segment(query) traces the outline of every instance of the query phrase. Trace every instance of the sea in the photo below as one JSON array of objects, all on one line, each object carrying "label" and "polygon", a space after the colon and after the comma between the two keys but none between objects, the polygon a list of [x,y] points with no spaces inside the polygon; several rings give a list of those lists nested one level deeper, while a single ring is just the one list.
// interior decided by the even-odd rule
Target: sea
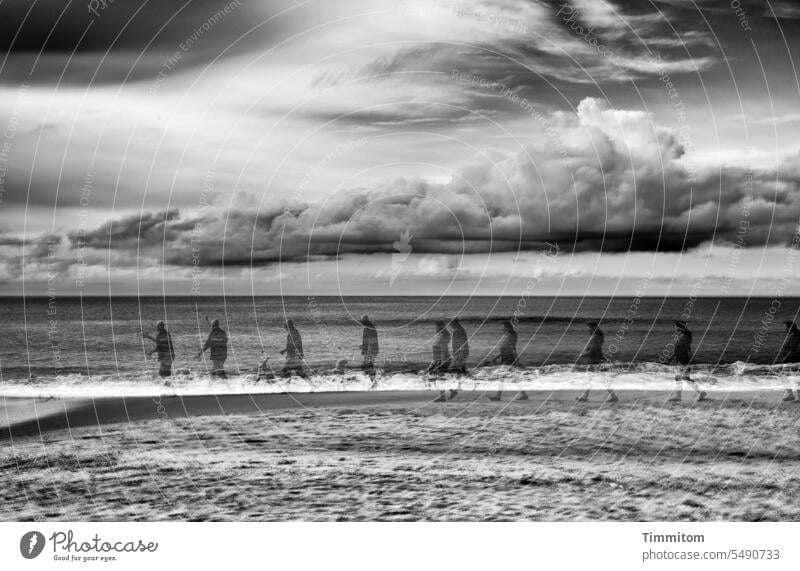
[{"label": "sea", "polygon": [[[673,372],[667,360],[673,346],[675,320],[685,320],[693,334],[694,378],[712,389],[741,390],[782,388],[800,380],[796,366],[779,364],[778,354],[786,333],[782,321],[798,319],[800,298],[617,297],[469,296],[340,297],[336,296],[230,297],[0,297],[0,316],[6,332],[0,351],[0,396],[65,397],[352,390],[390,390],[457,387],[479,390],[602,387],[667,389],[673,387]],[[470,348],[468,375],[427,374],[437,321],[447,321],[457,317],[468,332]],[[257,380],[257,366],[266,356],[276,373],[281,370],[286,336],[281,324],[291,318],[302,335],[309,378]],[[196,357],[216,318],[229,336],[228,379],[211,379],[208,361]],[[154,344],[141,335],[155,335],[156,323],[164,320],[177,350],[173,377],[165,381],[158,376],[158,362],[146,355]],[[367,314],[378,329],[380,349],[375,380],[360,371],[361,315]],[[484,361],[496,355],[504,319],[513,318],[518,332],[519,367],[484,366]],[[580,356],[588,338],[587,321],[598,321],[605,334],[606,362],[598,368],[587,367]],[[344,373],[334,371],[335,363],[343,358],[349,362]]]}]

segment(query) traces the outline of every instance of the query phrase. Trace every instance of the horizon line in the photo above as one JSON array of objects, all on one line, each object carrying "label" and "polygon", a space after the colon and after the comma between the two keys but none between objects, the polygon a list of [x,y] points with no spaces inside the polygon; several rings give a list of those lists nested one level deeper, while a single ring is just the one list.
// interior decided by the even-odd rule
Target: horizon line
[{"label": "horizon line", "polygon": [[477,298],[510,297],[543,298],[561,297],[566,298],[609,298],[618,297],[648,299],[654,299],[676,297],[693,297],[697,299],[800,299],[800,294],[779,296],[775,295],[695,295],[685,294],[657,295],[615,294],[528,294],[522,293],[485,294],[206,294],[200,295],[168,294],[65,294],[58,295],[44,294],[0,294],[0,299],[15,299],[38,298],[47,299],[56,298],[112,298],[116,297],[145,298],[188,298],[192,299],[205,298],[248,298],[263,297],[286,298],[331,297],[349,298],[360,297],[402,297]]}]

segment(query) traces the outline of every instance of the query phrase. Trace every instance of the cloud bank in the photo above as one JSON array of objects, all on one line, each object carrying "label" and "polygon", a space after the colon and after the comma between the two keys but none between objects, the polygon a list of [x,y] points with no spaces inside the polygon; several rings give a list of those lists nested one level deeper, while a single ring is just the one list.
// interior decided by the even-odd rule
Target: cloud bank
[{"label": "cloud bank", "polygon": [[[683,146],[674,131],[655,125],[646,112],[614,109],[603,99],[585,98],[573,114],[559,112],[547,117],[548,137],[557,137],[559,145],[525,145],[518,153],[506,156],[491,154],[479,155],[459,169],[448,183],[434,183],[417,178],[400,178],[375,187],[335,193],[325,200],[306,205],[242,196],[224,206],[220,201],[201,210],[147,212],[109,222],[88,231],[68,233],[68,248],[114,253],[114,263],[136,265],[155,260],[167,265],[237,266],[335,258],[344,254],[392,253],[399,235],[410,232],[415,253],[449,254],[533,251],[546,248],[546,243],[557,243],[562,251],[683,251],[711,241],[745,247],[790,244],[800,220],[800,160],[791,161],[776,173],[732,167],[695,172],[685,164]],[[41,248],[28,256],[43,255]]]}]

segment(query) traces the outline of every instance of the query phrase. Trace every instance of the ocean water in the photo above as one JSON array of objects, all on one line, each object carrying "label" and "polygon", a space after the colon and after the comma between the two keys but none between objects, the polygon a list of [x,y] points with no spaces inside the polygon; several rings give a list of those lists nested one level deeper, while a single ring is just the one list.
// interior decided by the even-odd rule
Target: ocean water
[{"label": "ocean water", "polygon": [[[378,328],[380,344],[378,389],[420,388],[431,384],[491,388],[501,383],[530,388],[601,386],[613,381],[616,388],[671,387],[672,375],[663,361],[670,351],[675,319],[686,319],[694,335],[695,371],[707,383],[727,387],[779,387],[795,381],[794,367],[775,364],[784,335],[783,320],[797,318],[800,299],[739,298],[523,297],[296,297],[168,297],[0,298],[0,316],[7,332],[0,350],[0,395],[88,395],[326,390],[363,390],[371,381],[357,371],[360,364],[361,315],[367,313]],[[497,353],[502,318],[517,316],[520,368],[492,367],[474,369],[466,379],[432,378],[424,373],[435,334],[434,322],[459,317],[470,337],[470,366]],[[252,375],[264,354],[279,370],[286,336],[280,325],[285,318],[293,319],[303,338],[306,360],[313,374],[309,381],[255,383]],[[207,362],[194,358],[208,335],[212,319],[219,319],[229,336],[228,381],[209,381]],[[175,377],[167,388],[157,375],[158,362],[145,356],[153,342],[142,338],[143,331],[155,335],[155,322],[165,320],[176,347]],[[587,338],[586,320],[599,321],[605,333],[608,362],[599,372],[587,371],[579,358]],[[330,373],[337,359],[347,359],[353,371],[343,376]]]}]

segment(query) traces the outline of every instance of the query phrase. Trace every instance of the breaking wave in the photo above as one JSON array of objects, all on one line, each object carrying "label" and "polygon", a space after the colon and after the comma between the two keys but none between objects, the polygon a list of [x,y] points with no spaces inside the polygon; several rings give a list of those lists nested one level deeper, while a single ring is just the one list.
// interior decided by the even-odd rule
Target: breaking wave
[{"label": "breaking wave", "polygon": [[[225,379],[211,379],[205,371],[180,369],[166,382],[151,371],[92,375],[74,373],[57,376],[38,376],[23,380],[7,381],[0,385],[0,396],[43,398],[92,398],[138,396],[173,396],[301,392],[378,391],[418,390],[460,388],[466,390],[527,390],[594,389],[613,388],[619,390],[670,390],[674,384],[674,371],[672,367],[656,363],[602,365],[596,371],[585,366],[563,365],[550,365],[538,367],[480,367],[462,376],[449,374],[432,375],[422,370],[378,370],[374,387],[370,377],[357,369],[342,374],[312,372],[306,380],[300,377],[259,379],[255,373],[240,372]],[[769,390],[780,389],[800,382],[800,370],[797,365],[765,365],[737,362],[732,364],[712,366],[697,365],[692,368],[692,378],[711,390]]]}]

